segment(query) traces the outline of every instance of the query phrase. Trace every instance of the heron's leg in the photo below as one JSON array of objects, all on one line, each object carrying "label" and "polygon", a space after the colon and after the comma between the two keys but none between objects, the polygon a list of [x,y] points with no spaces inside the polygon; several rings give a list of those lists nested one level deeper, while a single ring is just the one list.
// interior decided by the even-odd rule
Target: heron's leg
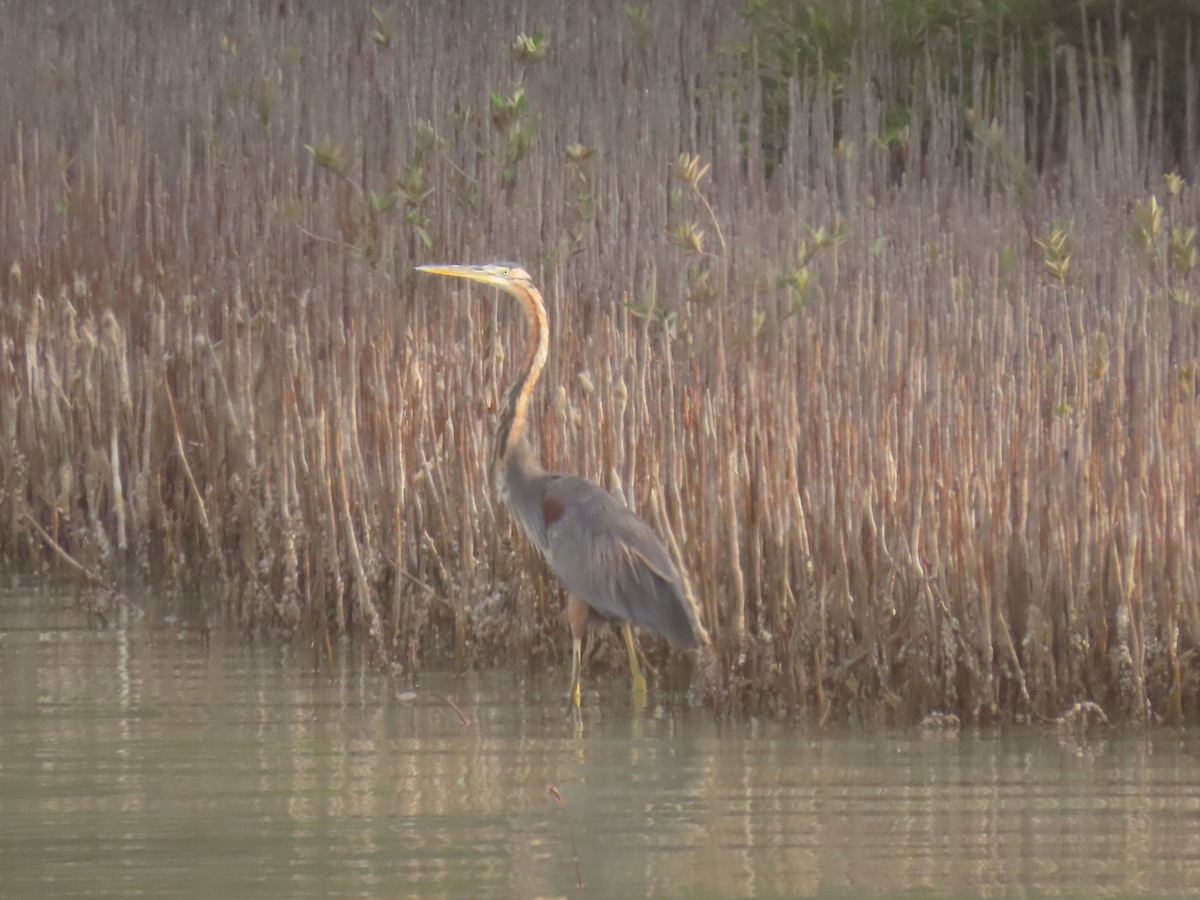
[{"label": "heron's leg", "polygon": [[590,609],[587,604],[573,595],[568,595],[568,617],[573,640],[571,682],[568,702],[577,708],[581,705],[581,656],[582,640],[586,630]]},{"label": "heron's leg", "polygon": [[573,638],[571,680],[569,692],[569,703],[577,708],[581,706],[581,683],[580,679],[581,657],[581,648],[582,642],[580,638]]},{"label": "heron's leg", "polygon": [[629,657],[635,706],[639,708],[645,707],[647,699],[647,687],[645,679],[640,671],[637,661],[637,650],[631,626],[628,622],[623,622],[622,628]]}]

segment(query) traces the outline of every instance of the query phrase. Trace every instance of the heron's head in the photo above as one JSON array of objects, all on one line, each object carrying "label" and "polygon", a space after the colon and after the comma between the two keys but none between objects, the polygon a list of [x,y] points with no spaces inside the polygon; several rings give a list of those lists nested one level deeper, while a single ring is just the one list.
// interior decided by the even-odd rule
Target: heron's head
[{"label": "heron's head", "polygon": [[424,265],[415,267],[419,271],[451,277],[462,278],[480,282],[491,285],[512,293],[521,288],[533,288],[531,277],[523,268],[513,263],[495,263],[482,265]]}]

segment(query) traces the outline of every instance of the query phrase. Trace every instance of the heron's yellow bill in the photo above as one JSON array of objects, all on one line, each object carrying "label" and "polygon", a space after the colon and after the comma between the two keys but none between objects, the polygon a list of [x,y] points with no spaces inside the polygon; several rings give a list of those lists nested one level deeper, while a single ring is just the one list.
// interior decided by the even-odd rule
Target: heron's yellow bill
[{"label": "heron's yellow bill", "polygon": [[458,277],[470,277],[470,275],[479,271],[484,267],[469,265],[421,265],[415,267],[417,271],[428,272],[426,273]]},{"label": "heron's yellow bill", "polygon": [[487,265],[424,265],[415,267],[419,271],[439,275],[468,279],[500,287],[504,287],[511,284],[515,280],[514,273],[522,271],[515,266],[496,264]]}]

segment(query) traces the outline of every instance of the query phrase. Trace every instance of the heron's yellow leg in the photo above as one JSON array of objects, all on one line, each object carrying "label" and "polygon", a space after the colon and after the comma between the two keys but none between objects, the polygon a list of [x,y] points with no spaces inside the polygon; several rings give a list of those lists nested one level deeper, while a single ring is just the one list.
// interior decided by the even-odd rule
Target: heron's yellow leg
[{"label": "heron's yellow leg", "polygon": [[569,693],[569,703],[577,708],[581,706],[581,679],[580,675],[581,661],[581,650],[582,640],[578,638],[573,638],[571,682]]},{"label": "heron's yellow leg", "polygon": [[582,641],[585,634],[590,610],[587,604],[572,594],[569,594],[567,607],[569,624],[573,640],[572,669],[570,696],[570,704],[577,708],[581,706],[581,653]]},{"label": "heron's yellow leg", "polygon": [[636,646],[630,623],[625,622],[622,627],[629,657],[633,690],[634,703],[637,708],[644,708],[647,701],[647,687],[645,679],[638,666]]}]

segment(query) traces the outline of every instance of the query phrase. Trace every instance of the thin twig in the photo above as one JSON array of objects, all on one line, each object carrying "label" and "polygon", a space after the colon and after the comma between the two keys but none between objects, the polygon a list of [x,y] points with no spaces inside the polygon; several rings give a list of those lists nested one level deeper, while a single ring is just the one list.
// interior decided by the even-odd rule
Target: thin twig
[{"label": "thin twig", "polygon": [[172,392],[168,381],[164,376],[164,384],[173,426],[176,447],[184,469],[185,476],[197,503],[200,518],[210,549],[219,560],[220,556],[216,552],[216,545],[202,495],[196,482],[185,451]]},{"label": "thin twig", "polygon": [[62,560],[96,586],[109,587],[103,577],[74,558],[38,523],[28,509],[22,509],[21,514],[41,538]]},{"label": "thin twig", "polygon": [[432,692],[434,696],[438,697],[454,710],[458,716],[463,727],[472,725],[472,721],[457,704],[454,700],[447,696],[436,692]]},{"label": "thin twig", "polygon": [[303,234],[310,239],[340,247],[344,249],[354,250],[358,249],[355,245],[339,239],[325,237],[317,234],[307,229],[298,223],[293,222],[293,225]]},{"label": "thin twig", "polygon": [[[584,885],[582,873],[580,857],[574,831],[573,824],[568,821],[568,829],[571,841],[575,867],[577,880],[577,888],[582,891]],[[565,807],[566,803],[560,792],[554,785],[549,786],[549,792],[556,802],[561,807]]]}]

